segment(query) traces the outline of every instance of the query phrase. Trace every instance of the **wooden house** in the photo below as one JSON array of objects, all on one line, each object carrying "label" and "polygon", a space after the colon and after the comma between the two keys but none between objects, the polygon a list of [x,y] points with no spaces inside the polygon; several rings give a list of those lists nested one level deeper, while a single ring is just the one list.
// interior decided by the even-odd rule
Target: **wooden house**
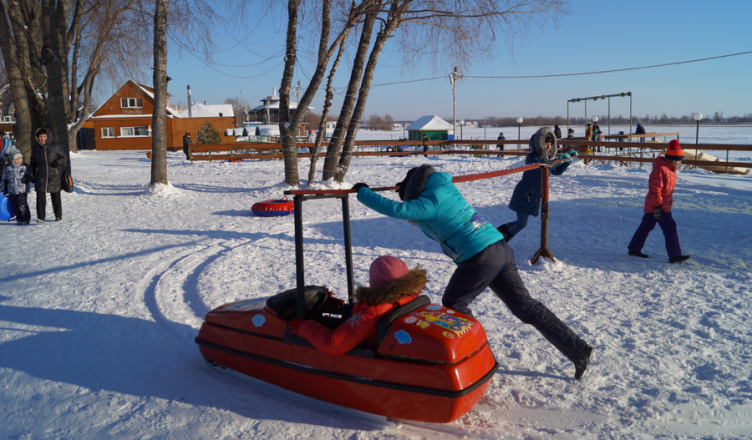
[{"label": "wooden house", "polygon": [[[152,146],[152,116],[154,105],[154,92],[153,88],[129,79],[123,86],[92,114],[84,125],[86,132],[78,137],[79,149],[115,150],[150,150]],[[166,126],[168,150],[177,151],[182,149],[182,138],[185,133],[191,133],[194,140],[199,129],[210,121],[220,133],[222,143],[233,142],[235,138],[224,136],[225,128],[234,128],[234,118],[233,114],[188,118],[172,109],[168,102]]]}]

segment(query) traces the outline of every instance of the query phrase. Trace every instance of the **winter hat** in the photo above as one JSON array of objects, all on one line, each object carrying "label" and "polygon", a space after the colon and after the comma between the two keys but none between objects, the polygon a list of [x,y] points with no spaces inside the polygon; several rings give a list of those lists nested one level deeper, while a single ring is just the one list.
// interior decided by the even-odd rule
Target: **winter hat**
[{"label": "winter hat", "polygon": [[407,275],[409,271],[408,267],[405,262],[398,258],[389,255],[379,257],[371,263],[369,271],[369,281],[371,286],[386,287],[394,281]]},{"label": "winter hat", "polygon": [[503,132],[500,132],[500,135],[503,135]]},{"label": "winter hat", "polygon": [[672,140],[669,142],[669,146],[665,153],[665,158],[669,160],[673,160],[680,161],[684,159],[684,152],[681,147],[678,140]]},{"label": "winter hat", "polygon": [[12,159],[10,160],[15,160],[19,158],[23,158],[22,154],[19,150],[15,149],[8,151],[8,155],[11,156]]}]

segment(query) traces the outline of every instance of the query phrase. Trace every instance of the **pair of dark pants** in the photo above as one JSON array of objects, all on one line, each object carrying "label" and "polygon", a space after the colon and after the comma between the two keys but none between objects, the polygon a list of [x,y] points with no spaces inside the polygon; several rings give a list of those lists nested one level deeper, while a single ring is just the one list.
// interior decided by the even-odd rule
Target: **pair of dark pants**
[{"label": "pair of dark pants", "polygon": [[27,201],[27,194],[26,193],[22,194],[9,194],[10,200],[16,215],[16,220],[18,223],[27,222],[30,220],[30,212]]},{"label": "pair of dark pants", "polygon": [[[37,192],[36,200],[37,218],[40,220],[45,220],[46,216],[46,193],[42,192]],[[61,194],[59,191],[54,193],[50,193],[53,209],[56,219],[62,218],[62,213]]]},{"label": "pair of dark pants", "polygon": [[446,287],[442,300],[443,305],[468,315],[473,316],[468,305],[488,287],[499,297],[516,317],[524,323],[532,325],[567,358],[573,361],[578,353],[588,344],[580,338],[548,308],[537,300],[531,297],[520,276],[511,249],[506,241],[501,240],[491,245],[471,258],[459,264]]},{"label": "pair of dark pants", "polygon": [[655,227],[656,223],[661,227],[665,238],[665,245],[669,258],[681,256],[681,251],[678,236],[676,224],[671,212],[664,212],[660,220],[656,220],[653,213],[645,213],[640,224],[628,246],[628,250],[634,252],[640,252],[644,246],[649,234]]}]

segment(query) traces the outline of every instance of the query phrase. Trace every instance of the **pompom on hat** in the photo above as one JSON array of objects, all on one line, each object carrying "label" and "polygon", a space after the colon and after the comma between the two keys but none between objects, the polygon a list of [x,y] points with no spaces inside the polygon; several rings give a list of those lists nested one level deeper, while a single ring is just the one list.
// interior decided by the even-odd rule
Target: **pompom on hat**
[{"label": "pompom on hat", "polygon": [[671,140],[667,149],[664,156],[666,159],[671,160],[680,161],[684,159],[684,152],[682,149],[678,140]]},{"label": "pompom on hat", "polygon": [[389,255],[379,257],[371,263],[369,271],[369,281],[371,286],[386,287],[396,280],[403,277],[408,274],[410,270],[405,262],[398,258]]}]

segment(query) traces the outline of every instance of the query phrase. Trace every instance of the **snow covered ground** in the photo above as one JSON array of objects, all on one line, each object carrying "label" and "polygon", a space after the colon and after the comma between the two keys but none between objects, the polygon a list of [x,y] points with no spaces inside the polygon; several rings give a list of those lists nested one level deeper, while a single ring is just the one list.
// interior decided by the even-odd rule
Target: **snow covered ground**
[{"label": "snow covered ground", "polygon": [[[205,365],[193,341],[205,313],[216,306],[239,299],[263,297],[294,287],[293,217],[263,218],[250,214],[253,202],[282,197],[283,168],[281,161],[188,164],[179,153],[168,153],[168,176],[175,189],[146,196],[150,165],[143,152],[83,152],[71,157],[77,192],[63,195],[64,222],[19,227],[10,222],[0,226],[0,438],[23,439],[141,438],[146,439],[299,439],[454,438],[413,427],[379,430],[276,397],[245,382],[219,374]],[[531,327],[518,322],[489,290],[471,306],[485,328],[500,367],[480,405],[445,429],[468,438],[500,439],[695,438],[752,438],[752,232],[752,177],[716,175],[702,170],[680,171],[673,205],[683,251],[693,256],[686,264],[668,265],[660,229],[653,231],[644,251],[652,256],[647,260],[626,256],[626,246],[641,218],[649,170],[606,165],[590,166],[576,160],[564,175],[551,177],[551,221],[549,247],[558,261],[528,262],[539,246],[540,222],[536,219],[511,242],[523,278],[529,290],[596,348],[590,369],[581,381],[573,380],[574,367]],[[430,280],[426,293],[437,303],[455,265],[417,228],[372,212],[352,198],[351,211],[356,283],[367,283],[367,267],[376,256],[390,254],[427,269]],[[307,283],[326,285],[341,296],[347,291],[338,203],[330,200],[304,204]],[[524,159],[461,156],[444,158],[354,158],[346,181],[389,186],[400,180],[408,169],[426,161],[441,171],[462,175],[520,166]],[[457,184],[470,204],[496,225],[514,218],[507,204],[520,175]],[[750,130],[732,142],[724,135],[705,140],[700,142],[752,143]],[[362,138],[388,138],[390,133],[364,132]],[[304,158],[299,171],[305,180],[308,163]],[[749,153],[737,153],[738,160],[751,160]],[[523,128],[522,138],[528,138],[534,129]]]}]

